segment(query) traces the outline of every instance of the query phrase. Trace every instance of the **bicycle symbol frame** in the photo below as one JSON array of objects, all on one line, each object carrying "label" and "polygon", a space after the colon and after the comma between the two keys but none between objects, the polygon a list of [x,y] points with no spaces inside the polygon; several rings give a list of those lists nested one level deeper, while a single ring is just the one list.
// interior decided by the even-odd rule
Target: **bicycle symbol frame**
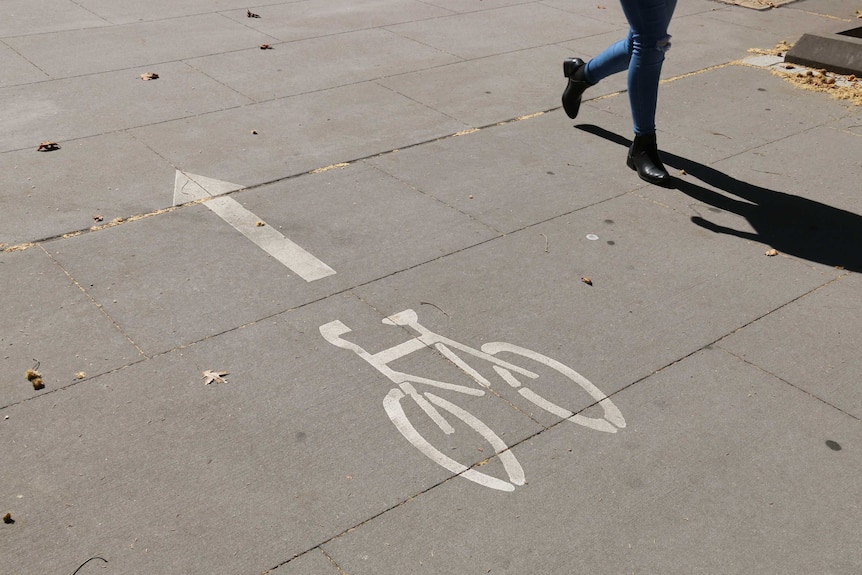
[{"label": "bicycle symbol frame", "polygon": [[[483,396],[492,384],[453,350],[491,363],[494,370],[505,382],[538,407],[565,420],[602,432],[615,433],[626,426],[624,416],[608,397],[584,376],[558,361],[533,351],[505,342],[489,342],[476,349],[438,334],[420,324],[415,310],[408,309],[382,319],[385,325],[409,327],[419,335],[414,338],[374,354],[370,353],[360,346],[341,337],[352,330],[338,319],[318,327],[321,334],[330,344],[352,351],[397,385],[384,397],[383,406],[389,418],[404,437],[424,455],[451,472],[486,487],[509,492],[525,483],[525,474],[514,454],[496,433],[471,413],[449,401],[428,391],[420,393],[414,385],[419,385],[452,391],[472,396]],[[458,462],[436,448],[421,435],[407,417],[401,402],[407,398],[416,403],[445,434],[452,434],[455,430],[442,414],[441,410],[460,420],[479,434],[493,447],[510,481],[503,480]],[[539,378],[539,374],[494,356],[501,352],[508,352],[539,363],[556,371],[576,384],[590,395],[603,410],[603,417],[589,417],[574,413],[544,398],[522,383]],[[480,388],[439,381],[394,370],[387,364],[429,346],[435,348],[448,360],[472,378]]]}]

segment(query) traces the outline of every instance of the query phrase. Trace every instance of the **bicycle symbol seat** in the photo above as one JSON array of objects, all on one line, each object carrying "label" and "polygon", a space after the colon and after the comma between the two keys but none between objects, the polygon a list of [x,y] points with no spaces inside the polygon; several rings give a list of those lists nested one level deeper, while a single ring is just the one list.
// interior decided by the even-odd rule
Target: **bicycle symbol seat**
[{"label": "bicycle symbol seat", "polygon": [[[610,399],[585,377],[562,363],[538,353],[506,342],[489,342],[476,349],[442,336],[421,325],[415,311],[408,309],[381,320],[387,325],[408,327],[419,334],[414,338],[374,354],[370,353],[360,346],[341,337],[352,330],[338,319],[318,327],[321,334],[332,345],[352,351],[397,385],[384,397],[383,406],[389,418],[404,437],[423,454],[449,471],[486,487],[509,492],[525,483],[524,471],[512,451],[494,431],[467,410],[429,391],[418,392],[415,385],[446,390],[472,396],[483,396],[492,386],[490,381],[461,357],[468,356],[489,362],[503,381],[536,406],[562,419],[602,432],[615,433],[626,426],[625,418]],[[508,477],[506,481],[456,461],[435,447],[423,437],[407,417],[402,401],[408,398],[412,401],[446,434],[454,434],[454,429],[441,411],[448,413],[481,435],[494,449]],[[535,372],[495,356],[503,351],[551,368],[587,392],[603,410],[603,417],[590,417],[574,413],[543,397],[524,384],[537,381],[540,376]],[[479,387],[471,387],[417,376],[392,369],[388,364],[417,351],[434,347],[448,360],[473,379]]]}]

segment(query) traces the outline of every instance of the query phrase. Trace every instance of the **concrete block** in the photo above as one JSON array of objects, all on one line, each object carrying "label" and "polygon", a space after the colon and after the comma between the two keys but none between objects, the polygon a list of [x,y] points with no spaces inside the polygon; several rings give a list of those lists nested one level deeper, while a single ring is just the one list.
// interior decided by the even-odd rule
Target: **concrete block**
[{"label": "concrete block", "polygon": [[836,34],[804,34],[801,38],[787,54],[784,60],[788,62],[816,68],[822,68],[836,73],[862,75],[862,39],[849,34],[861,29],[855,29]]}]

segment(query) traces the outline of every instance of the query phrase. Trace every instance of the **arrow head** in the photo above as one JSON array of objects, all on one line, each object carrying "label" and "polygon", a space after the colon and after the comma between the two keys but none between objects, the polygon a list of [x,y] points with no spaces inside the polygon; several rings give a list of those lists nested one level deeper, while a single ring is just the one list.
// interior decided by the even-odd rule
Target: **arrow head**
[{"label": "arrow head", "polygon": [[175,185],[172,205],[175,206],[211,197],[225,194],[243,189],[244,186],[199,175],[187,173],[177,170],[175,176]]}]

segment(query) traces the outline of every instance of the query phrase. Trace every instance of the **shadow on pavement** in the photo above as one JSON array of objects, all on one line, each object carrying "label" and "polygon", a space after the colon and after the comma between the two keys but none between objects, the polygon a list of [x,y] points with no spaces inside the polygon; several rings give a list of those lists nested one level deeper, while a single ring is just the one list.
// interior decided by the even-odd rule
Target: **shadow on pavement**
[{"label": "shadow on pavement", "polygon": [[[862,216],[808,199],[746,183],[705,165],[667,152],[662,151],[661,155],[665,164],[679,170],[729,195],[725,195],[696,184],[675,177],[672,187],[699,201],[745,218],[754,229],[754,233],[722,226],[696,216],[690,220],[704,229],[762,243],[783,253],[819,263],[837,267],[856,272],[862,272]],[[631,141],[617,134],[593,125],[576,125],[578,129],[626,147],[631,146]]]}]

